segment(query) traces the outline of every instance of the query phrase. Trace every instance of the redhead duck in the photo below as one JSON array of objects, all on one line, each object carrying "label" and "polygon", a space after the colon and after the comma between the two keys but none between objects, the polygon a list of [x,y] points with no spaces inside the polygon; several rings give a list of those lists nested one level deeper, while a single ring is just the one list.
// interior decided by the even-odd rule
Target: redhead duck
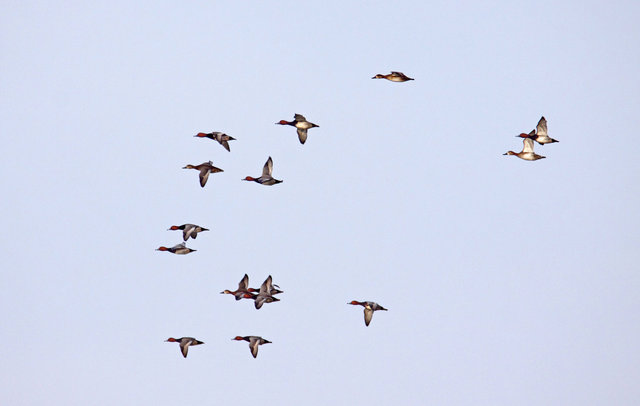
[{"label": "redhead duck", "polygon": [[189,237],[196,239],[198,233],[210,230],[197,225],[191,224],[184,224],[179,226],[174,225],[168,230],[183,230],[183,241],[187,241]]},{"label": "redhead duck", "polygon": [[212,162],[208,161],[199,165],[193,165],[189,164],[182,169],[195,169],[200,171],[199,178],[201,187],[204,187],[206,184],[210,173],[214,173],[223,172],[223,170],[214,166]]},{"label": "redhead duck", "polygon": [[374,311],[386,311],[389,310],[374,302],[368,301],[360,302],[355,300],[347,303],[353,305],[360,305],[364,307],[364,315],[365,325],[369,327]]},{"label": "redhead duck", "polygon": [[384,75],[380,74],[376,74],[372,79],[386,79],[390,81],[397,82],[403,82],[411,80],[415,80],[412,78],[410,78],[401,72],[392,71],[390,74]]},{"label": "redhead duck", "polygon": [[198,250],[191,249],[187,247],[186,246],[184,242],[169,248],[162,246],[155,250],[162,251],[167,251],[175,254],[182,255],[188,254]]},{"label": "redhead duck", "polygon": [[253,294],[256,290],[248,287],[249,278],[246,273],[241,280],[238,285],[238,289],[236,291],[232,291],[225,289],[221,294],[233,294],[236,300],[240,300],[244,298],[253,299],[258,295]]},{"label": "redhead duck", "polygon": [[300,143],[303,144],[306,142],[307,136],[307,130],[311,128],[318,127],[319,126],[306,120],[304,116],[296,113],[294,116],[294,121],[289,122],[285,120],[281,120],[274,124],[284,125],[288,125],[296,127]]},{"label": "redhead duck", "polygon": [[543,156],[534,153],[534,144],[532,139],[528,138],[524,138],[523,143],[523,150],[519,153],[514,152],[510,150],[502,155],[514,155],[524,160],[530,161],[534,161],[536,160],[546,158]]},{"label": "redhead duck", "polygon": [[529,138],[537,142],[541,145],[558,142],[560,142],[548,136],[547,127],[547,122],[544,116],[542,116],[537,125],[535,130],[531,131],[529,134],[523,133],[515,137]]},{"label": "redhead duck", "polygon": [[188,353],[188,350],[189,346],[193,346],[203,344],[205,343],[196,339],[192,337],[183,337],[178,339],[171,337],[164,341],[166,342],[177,342],[179,343],[181,352],[184,358],[186,358]]},{"label": "redhead duck", "polygon": [[217,132],[205,133],[200,132],[194,136],[196,137],[203,138],[209,138],[216,141],[221,145],[228,151],[230,152],[230,147],[228,142],[236,139],[226,134],[221,132]]},{"label": "redhead duck", "polygon": [[243,340],[249,342],[249,347],[251,351],[252,356],[256,359],[258,352],[258,346],[264,344],[271,343],[271,342],[259,336],[237,336],[231,340],[241,341]]},{"label": "redhead duck", "polygon": [[265,164],[263,168],[262,176],[258,178],[254,178],[249,176],[241,180],[249,181],[253,181],[263,185],[272,185],[284,182],[282,180],[278,180],[272,177],[273,166],[273,162],[271,157],[269,157]]}]

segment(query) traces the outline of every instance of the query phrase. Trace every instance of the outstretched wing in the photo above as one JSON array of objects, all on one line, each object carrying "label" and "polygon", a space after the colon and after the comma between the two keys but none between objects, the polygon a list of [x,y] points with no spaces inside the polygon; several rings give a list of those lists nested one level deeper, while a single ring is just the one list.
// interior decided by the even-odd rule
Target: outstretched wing
[{"label": "outstretched wing", "polygon": [[187,241],[189,237],[195,238],[195,236],[193,235],[195,231],[195,227],[190,225],[189,225],[185,227],[183,231],[183,240],[186,241]]},{"label": "outstretched wing", "polygon": [[211,172],[209,168],[203,168],[200,172],[199,176],[200,182],[201,187],[204,187],[206,185],[210,172]]},{"label": "outstretched wing", "polygon": [[307,136],[307,129],[305,129],[297,128],[297,132],[299,139],[300,143],[303,144],[306,142]]},{"label": "outstretched wing", "polygon": [[258,353],[259,340],[252,338],[249,344],[250,349],[252,354],[254,358],[256,358]]},{"label": "outstretched wing", "polygon": [[188,353],[188,348],[191,343],[191,341],[187,341],[185,342],[181,342],[180,346],[183,357],[186,358]]},{"label": "outstretched wing", "polygon": [[248,284],[249,278],[247,274],[245,274],[243,278],[239,283],[238,286],[238,290],[242,291],[246,291],[248,288]]},{"label": "outstretched wing", "polygon": [[306,119],[305,117],[301,115],[296,113],[294,116],[294,120],[297,122],[302,122],[306,121]]},{"label": "outstretched wing", "polygon": [[547,122],[544,116],[542,116],[537,125],[536,130],[537,134],[542,136],[546,136],[548,135],[547,130]]},{"label": "outstretched wing", "polygon": [[529,152],[533,153],[534,151],[534,145],[533,140],[529,138],[525,138],[523,141],[523,151],[524,153]]},{"label": "outstretched wing", "polygon": [[260,288],[260,292],[259,292],[261,295],[270,294],[270,292],[272,288],[272,277],[270,274],[265,280],[261,286]]},{"label": "outstretched wing", "polygon": [[263,169],[262,175],[265,176],[271,176],[272,174],[273,166],[273,162],[271,157],[269,157],[264,166]]},{"label": "outstretched wing", "polygon": [[230,152],[230,148],[229,144],[227,140],[221,140],[220,143],[226,150]]},{"label": "outstretched wing", "polygon": [[369,326],[370,323],[374,312],[369,306],[365,307],[364,312],[365,325],[368,326]]}]

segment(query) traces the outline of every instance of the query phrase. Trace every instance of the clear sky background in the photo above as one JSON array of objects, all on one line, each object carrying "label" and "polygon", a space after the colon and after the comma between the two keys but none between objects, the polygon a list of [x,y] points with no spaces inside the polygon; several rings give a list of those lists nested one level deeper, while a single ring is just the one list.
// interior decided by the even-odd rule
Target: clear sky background
[{"label": "clear sky background", "polygon": [[[637,1],[435,2],[282,2],[54,2],[4,1],[0,17],[1,57],[2,210],[0,403],[10,405],[216,404],[260,401],[279,404],[582,405],[636,405],[640,403],[640,168],[637,138],[640,125],[640,5]],[[235,287],[245,272],[256,288],[270,273],[284,291],[280,301],[256,311],[251,303],[218,293]],[[517,133],[530,131],[544,114],[557,144],[535,147],[546,159],[530,163],[502,153],[523,148]],[[166,229],[189,221],[212,229],[187,244],[198,251],[183,257],[154,250],[181,242],[181,234]],[[296,112],[317,124],[303,147],[293,128],[273,125]],[[273,156],[275,177],[285,182],[269,188],[239,179],[259,175],[267,156]],[[370,326],[365,328],[361,308],[345,304],[353,300],[375,300],[390,310],[376,313]],[[201,188],[195,171],[180,168],[210,160],[223,169]],[[246,344],[230,341],[235,335],[260,335],[272,341],[253,359]],[[211,140],[192,138],[198,132],[223,131],[234,137],[230,153]],[[163,342],[169,337],[193,336],[206,342],[182,357],[176,344]],[[399,70],[417,80],[403,84],[371,79],[372,75]]]}]

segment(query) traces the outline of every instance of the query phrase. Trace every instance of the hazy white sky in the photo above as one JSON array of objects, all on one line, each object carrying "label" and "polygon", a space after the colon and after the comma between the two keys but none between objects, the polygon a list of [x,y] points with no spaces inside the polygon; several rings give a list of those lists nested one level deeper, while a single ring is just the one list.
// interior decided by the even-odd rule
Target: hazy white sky
[{"label": "hazy white sky", "polygon": [[[0,404],[15,405],[212,404],[262,401],[281,404],[582,405],[636,405],[640,403],[640,250],[640,149],[635,141],[640,123],[640,3],[631,1],[455,2],[299,2],[65,2],[5,2],[0,18],[0,61],[3,215],[1,293]],[[260,310],[218,292],[235,288],[245,272],[255,287],[270,274],[286,293]],[[548,159],[529,163],[501,153],[523,146],[514,135],[532,130],[542,114],[548,119],[550,135],[561,142],[535,149]],[[181,242],[180,233],[165,230],[188,221],[212,229],[187,244],[198,251],[182,257],[154,250]],[[293,128],[273,124],[298,112],[317,124],[303,147]],[[285,182],[269,188],[239,179],[258,175],[268,155],[274,160],[274,176]],[[224,170],[200,188],[196,172],[180,168],[210,160]],[[353,300],[375,300],[390,310],[376,313],[370,326],[364,327],[362,308],[346,305]],[[230,341],[237,335],[260,335],[271,341],[253,360],[245,343]],[[229,153],[213,141],[193,138],[199,132],[222,131],[236,138]],[[186,361],[168,337],[194,336],[207,344],[192,348]],[[400,70],[417,80],[403,84],[371,79],[372,75]]]}]

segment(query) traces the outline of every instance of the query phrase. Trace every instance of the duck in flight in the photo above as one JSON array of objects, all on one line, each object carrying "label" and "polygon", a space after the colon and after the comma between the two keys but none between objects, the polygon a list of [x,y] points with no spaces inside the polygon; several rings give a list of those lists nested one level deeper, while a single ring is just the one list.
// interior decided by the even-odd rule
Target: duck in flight
[{"label": "duck in flight", "polygon": [[528,138],[523,138],[523,150],[518,153],[512,151],[508,151],[502,155],[514,155],[521,159],[529,161],[533,161],[545,158],[544,156],[539,155],[534,152],[534,144],[532,139]]},{"label": "duck in flight", "polygon": [[527,138],[531,139],[542,145],[546,144],[560,142],[550,137],[549,137],[547,129],[547,121],[543,115],[539,121],[537,125],[535,130],[532,130],[529,134],[523,133],[515,137]]},{"label": "duck in flight", "polygon": [[230,152],[230,147],[228,142],[236,139],[224,133],[220,132],[216,132],[206,133],[201,132],[197,134],[196,133],[195,137],[204,138],[209,138],[216,141],[221,145],[228,151]]},{"label": "duck in flight", "polygon": [[278,180],[272,177],[273,166],[273,162],[271,157],[269,157],[265,164],[263,168],[262,176],[258,178],[254,178],[250,176],[245,177],[245,178],[241,180],[249,181],[253,181],[263,185],[272,185],[284,182],[282,180]]},{"label": "duck in flight", "polygon": [[294,116],[294,120],[290,122],[285,120],[281,120],[275,124],[283,125],[287,125],[294,126],[297,130],[298,137],[301,144],[305,143],[307,139],[307,132],[309,128],[319,127],[319,126],[306,120],[304,116],[296,113]]},{"label": "duck in flight", "polygon": [[183,241],[187,241],[189,237],[196,239],[198,233],[205,231],[209,231],[210,230],[197,225],[191,224],[184,224],[179,226],[173,225],[167,230],[183,230]]},{"label": "duck in flight", "polygon": [[194,169],[199,171],[199,178],[201,187],[204,187],[206,184],[210,173],[214,173],[223,172],[223,170],[214,166],[213,167],[213,162],[209,161],[196,166],[189,164],[182,168],[185,169]]},{"label": "duck in flight", "polygon": [[347,304],[356,305],[360,305],[364,307],[364,315],[365,325],[369,327],[374,311],[386,311],[389,310],[376,303],[371,301],[365,301],[361,302],[353,300]]},{"label": "duck in flight", "polygon": [[402,72],[392,71],[391,73],[386,75],[381,74],[377,74],[371,79],[386,79],[390,81],[397,82],[404,82],[409,81],[414,79],[407,76],[403,73]]},{"label": "duck in flight", "polygon": [[184,242],[169,248],[168,248],[164,246],[161,246],[155,250],[162,251],[167,251],[176,254],[181,255],[185,255],[195,251],[198,251],[187,247],[186,246]]},{"label": "duck in flight", "polygon": [[241,341],[243,340],[249,342],[249,347],[252,355],[255,359],[258,354],[258,346],[264,344],[271,343],[271,342],[259,336],[237,336],[231,340]]},{"label": "duck in flight", "polygon": [[238,300],[245,298],[255,299],[257,295],[252,292],[256,292],[256,290],[248,287],[249,279],[248,275],[246,273],[241,280],[238,285],[238,289],[235,291],[231,291],[226,289],[219,293],[224,294],[230,294],[234,295],[235,299]]},{"label": "duck in flight", "polygon": [[186,358],[188,353],[189,346],[193,346],[203,344],[205,343],[196,339],[192,337],[182,337],[177,339],[172,337],[171,337],[164,341],[167,342],[177,342],[179,343],[181,352],[184,358]]},{"label": "duck in flight", "polygon": [[272,277],[270,274],[263,283],[260,288],[258,295],[253,297],[254,303],[256,309],[260,309],[264,303],[271,303],[277,301],[281,300],[272,296],[278,293],[282,293],[282,290],[276,289],[277,285],[272,285]]}]

